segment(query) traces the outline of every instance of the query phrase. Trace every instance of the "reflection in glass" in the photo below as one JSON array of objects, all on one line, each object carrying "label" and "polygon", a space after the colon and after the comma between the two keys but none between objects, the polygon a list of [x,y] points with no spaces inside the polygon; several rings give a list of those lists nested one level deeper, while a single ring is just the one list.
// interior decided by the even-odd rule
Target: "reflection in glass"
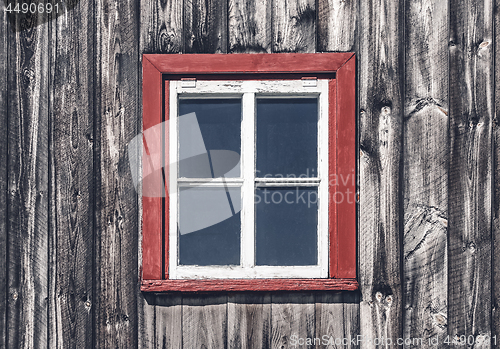
[{"label": "reflection in glass", "polygon": [[179,142],[179,177],[195,178],[240,177],[240,168],[239,164],[241,149],[241,99],[179,99],[179,118],[178,122]]},{"label": "reflection in glass", "polygon": [[240,217],[241,203],[241,192],[239,187],[226,188],[222,187],[213,188],[201,187],[179,189],[179,265],[240,265],[240,232],[241,221]]},{"label": "reflection in glass", "polygon": [[317,247],[318,205],[317,188],[299,187],[282,188],[273,187],[269,188],[256,188],[255,204],[256,222],[256,265],[289,266],[318,265]]},{"label": "reflection in glass", "polygon": [[317,177],[317,144],[318,122],[318,103],[316,98],[275,99],[267,98],[257,99],[257,132],[256,145],[257,149],[256,172],[256,177],[307,177]]}]

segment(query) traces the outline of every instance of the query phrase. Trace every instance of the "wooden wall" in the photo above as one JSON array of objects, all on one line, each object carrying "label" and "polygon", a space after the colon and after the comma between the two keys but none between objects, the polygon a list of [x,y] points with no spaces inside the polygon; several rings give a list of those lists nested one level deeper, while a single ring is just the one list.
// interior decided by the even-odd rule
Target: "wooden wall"
[{"label": "wooden wall", "polygon": [[[5,11],[1,11],[0,34],[0,280],[0,343],[1,348],[293,348],[292,334],[303,338],[327,335],[340,338],[361,335],[365,342],[347,347],[376,348],[387,347],[365,341],[370,338],[423,338],[422,345],[410,344],[407,348],[446,348],[445,339],[465,335],[478,348],[500,347],[484,336],[500,336],[500,66],[500,34],[500,0],[258,0],[156,0],[129,1],[107,0],[72,0],[68,12],[51,21],[42,16],[9,22]],[[236,293],[209,295],[144,295],[139,292],[141,203],[132,184],[126,149],[128,142],[141,131],[141,53],[165,53],[320,52],[325,51],[356,51],[359,149],[358,266],[360,293]],[[312,345],[307,348],[332,348],[340,346]]]}]

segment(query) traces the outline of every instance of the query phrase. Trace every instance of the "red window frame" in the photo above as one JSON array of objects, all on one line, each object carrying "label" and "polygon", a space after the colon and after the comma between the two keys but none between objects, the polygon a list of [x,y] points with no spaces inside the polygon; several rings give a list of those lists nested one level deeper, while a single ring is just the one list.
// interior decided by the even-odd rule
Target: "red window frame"
[{"label": "red window frame", "polygon": [[[356,159],[355,118],[355,55],[351,53],[318,53],[304,54],[285,53],[281,54],[193,54],[185,55],[143,54],[143,131],[169,119],[169,81],[185,78],[238,80],[285,79],[300,79],[306,77],[329,78],[329,178],[349,178],[355,174]],[[168,271],[169,261],[168,221],[168,191],[166,198],[156,197],[143,197],[142,204],[142,269],[141,292],[156,292],[269,291],[326,290],[354,290],[358,288],[356,277],[356,204],[343,200],[338,204],[332,195],[337,192],[356,192],[353,181],[329,181],[329,278],[315,279],[243,279],[179,280],[169,279]],[[148,165],[146,159],[152,147],[161,147],[161,144],[148,144],[143,151],[143,168]],[[168,168],[165,168],[165,178],[168,178]],[[168,165],[168,157],[164,163]]]}]

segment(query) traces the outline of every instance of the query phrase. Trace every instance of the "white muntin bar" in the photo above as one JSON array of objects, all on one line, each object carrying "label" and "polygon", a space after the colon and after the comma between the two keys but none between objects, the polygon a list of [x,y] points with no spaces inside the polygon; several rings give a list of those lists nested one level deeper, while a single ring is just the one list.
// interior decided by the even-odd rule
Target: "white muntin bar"
[{"label": "white muntin bar", "polygon": [[255,93],[244,93],[242,101],[242,146],[241,150],[242,170],[244,181],[242,188],[242,202],[241,247],[241,264],[244,269],[255,265],[255,219],[254,194],[255,155]]}]

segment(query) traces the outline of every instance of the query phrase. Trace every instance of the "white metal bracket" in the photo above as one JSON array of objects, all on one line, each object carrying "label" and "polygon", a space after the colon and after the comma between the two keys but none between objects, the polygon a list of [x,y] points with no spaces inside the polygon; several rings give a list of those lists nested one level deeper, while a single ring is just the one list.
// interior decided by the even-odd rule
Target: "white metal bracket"
[{"label": "white metal bracket", "polygon": [[317,78],[315,77],[302,77],[302,86],[305,87],[316,87],[317,85]]},{"label": "white metal bracket", "polygon": [[196,86],[196,78],[181,78],[181,87],[184,88],[195,88]]}]

